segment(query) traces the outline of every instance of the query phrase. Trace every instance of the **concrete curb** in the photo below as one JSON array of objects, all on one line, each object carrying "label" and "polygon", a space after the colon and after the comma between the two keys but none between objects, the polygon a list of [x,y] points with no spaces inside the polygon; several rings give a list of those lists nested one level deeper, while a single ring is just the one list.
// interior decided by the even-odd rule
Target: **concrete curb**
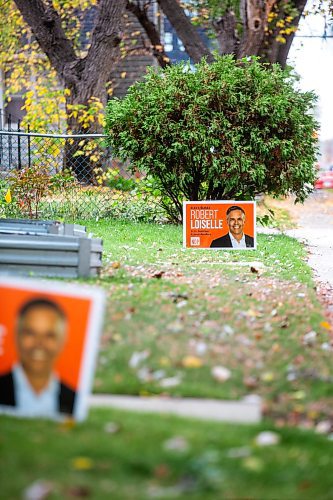
[{"label": "concrete curb", "polygon": [[171,414],[183,417],[188,417],[200,419],[234,423],[257,423],[261,421],[261,399],[256,396],[250,396],[239,401],[226,401],[207,399],[184,398],[148,397],[117,395],[98,395],[94,394],[89,397],[89,407],[102,407],[115,408],[139,412]]}]

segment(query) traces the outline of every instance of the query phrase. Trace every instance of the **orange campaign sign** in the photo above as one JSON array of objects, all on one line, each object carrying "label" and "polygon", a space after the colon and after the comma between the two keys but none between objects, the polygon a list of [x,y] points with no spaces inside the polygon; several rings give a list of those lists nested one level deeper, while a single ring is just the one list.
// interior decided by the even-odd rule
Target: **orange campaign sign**
[{"label": "orange campaign sign", "polygon": [[254,201],[191,201],[183,202],[183,244],[184,248],[205,249],[249,250],[256,249],[256,206]]},{"label": "orange campaign sign", "polygon": [[91,389],[100,333],[102,325],[104,308],[104,294],[100,289],[79,287],[75,285],[50,281],[23,280],[1,277],[0,285],[0,412],[23,416],[39,416],[60,419],[66,416],[79,420],[86,416],[88,397]]}]

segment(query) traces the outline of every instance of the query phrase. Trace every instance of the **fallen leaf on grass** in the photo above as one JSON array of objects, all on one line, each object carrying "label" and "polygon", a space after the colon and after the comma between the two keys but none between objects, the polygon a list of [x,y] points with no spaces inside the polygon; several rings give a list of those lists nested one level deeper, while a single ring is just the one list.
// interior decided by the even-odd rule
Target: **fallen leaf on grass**
[{"label": "fallen leaf on grass", "polygon": [[151,274],[151,278],[159,279],[163,278],[162,277],[165,273],[165,271],[161,271],[157,272],[152,275]]},{"label": "fallen leaf on grass", "polygon": [[244,377],[243,382],[246,387],[250,389],[253,389],[257,387],[258,385],[258,380],[257,378],[252,376],[247,376],[249,377]]},{"label": "fallen leaf on grass", "polygon": [[305,480],[300,483],[299,482],[298,489],[302,491],[305,490],[306,490],[312,487],[312,483],[309,481]]},{"label": "fallen leaf on grass", "polygon": [[202,356],[207,352],[207,349],[208,347],[206,343],[202,341],[200,341],[195,343],[194,347],[197,355]]},{"label": "fallen leaf on grass", "polygon": [[289,327],[290,325],[290,324],[289,320],[287,316],[283,317],[279,325],[280,328],[285,329]]},{"label": "fallen leaf on grass", "polygon": [[171,362],[170,362],[169,358],[168,358],[164,356],[159,359],[159,363],[160,365],[165,367],[170,366]]},{"label": "fallen leaf on grass", "polygon": [[256,445],[261,447],[264,446],[270,446],[278,444],[280,441],[280,435],[274,432],[270,431],[265,431],[260,433],[256,436],[255,441]]},{"label": "fallen leaf on grass", "polygon": [[114,434],[118,432],[119,432],[120,428],[119,424],[118,424],[114,422],[107,422],[104,427],[104,431],[109,434]]},{"label": "fallen leaf on grass", "polygon": [[181,308],[186,306],[188,304],[187,300],[183,300],[179,302],[176,305],[177,308]]},{"label": "fallen leaf on grass", "polygon": [[273,373],[271,372],[265,372],[260,376],[262,377],[260,377],[263,382],[270,382],[274,380],[274,378],[275,378]]},{"label": "fallen leaf on grass", "polygon": [[157,370],[153,372],[152,375],[153,380],[157,380],[156,381],[163,379],[165,376],[165,371],[163,370]]},{"label": "fallen leaf on grass", "polygon": [[129,361],[129,367],[133,368],[137,368],[140,363],[146,359],[147,359],[150,354],[150,352],[149,350],[145,350],[143,351],[137,352],[133,352]]},{"label": "fallen leaf on grass", "polygon": [[311,346],[315,344],[317,337],[317,332],[316,332],[313,330],[304,335],[302,340],[304,345],[306,345]]},{"label": "fallen leaf on grass", "polygon": [[24,500],[43,500],[47,498],[52,492],[54,488],[53,484],[51,482],[42,480],[37,480],[27,487],[23,492],[22,496]]},{"label": "fallen leaf on grass", "polygon": [[315,428],[315,432],[321,434],[329,434],[332,428],[332,425],[330,421],[327,420],[318,422]]},{"label": "fallen leaf on grass", "polygon": [[234,333],[234,329],[229,325],[227,324],[223,326],[223,333],[228,336],[232,336]]},{"label": "fallen leaf on grass", "polygon": [[91,496],[91,491],[89,487],[85,486],[72,486],[67,490],[67,494],[69,497],[80,498],[86,498]]},{"label": "fallen leaf on grass", "polygon": [[245,458],[250,456],[251,454],[251,449],[248,447],[241,447],[237,448],[230,448],[227,452],[227,457],[230,458]]},{"label": "fallen leaf on grass", "polygon": [[264,466],[264,462],[260,459],[259,458],[250,456],[250,457],[245,458],[242,462],[242,465],[244,468],[254,472],[260,472],[263,470]]},{"label": "fallen leaf on grass", "polygon": [[89,470],[93,468],[93,462],[90,458],[86,457],[77,457],[73,459],[71,463],[74,470]]},{"label": "fallen leaf on grass", "polygon": [[145,367],[141,367],[137,372],[137,375],[138,379],[142,382],[148,382],[152,381],[152,374],[151,370],[147,367],[143,366]]},{"label": "fallen leaf on grass", "polygon": [[159,479],[168,477],[169,475],[170,477],[170,469],[168,466],[168,465],[161,463],[163,464],[158,464],[154,469],[153,474],[155,477]]},{"label": "fallen leaf on grass", "polygon": [[113,336],[112,334],[112,339],[114,342],[118,342],[122,340],[122,338],[120,334],[116,333]]},{"label": "fallen leaf on grass", "polygon": [[186,452],[189,448],[189,444],[187,440],[184,437],[180,436],[174,436],[163,443],[163,448],[166,450],[181,452]]},{"label": "fallen leaf on grass", "polygon": [[275,342],[272,346],[271,350],[274,352],[280,352],[281,348],[280,344],[276,343]]},{"label": "fallen leaf on grass", "polygon": [[176,303],[181,302],[184,300],[188,301],[188,295],[184,293],[168,292],[167,291],[167,296],[169,296],[171,297],[173,302]]},{"label": "fallen leaf on grass", "polygon": [[304,391],[302,390],[298,390],[300,391],[295,391],[291,396],[293,399],[298,400],[304,399],[306,395]]},{"label": "fallen leaf on grass", "polygon": [[168,330],[174,333],[178,333],[183,330],[184,326],[183,325],[179,320],[175,320],[175,321],[171,323],[167,326],[167,330]]},{"label": "fallen leaf on grass", "polygon": [[68,431],[73,429],[75,427],[76,423],[74,419],[72,418],[66,418],[65,420],[60,423],[60,430]]},{"label": "fallen leaf on grass", "polygon": [[245,315],[250,318],[253,318],[260,317],[263,315],[260,312],[253,309],[249,309],[249,310],[245,312]]},{"label": "fallen leaf on grass", "polygon": [[202,367],[203,363],[202,359],[199,358],[194,356],[187,356],[182,359],[182,365],[186,368],[198,368]]},{"label": "fallen leaf on grass", "polygon": [[216,366],[212,368],[211,373],[214,379],[219,382],[224,382],[230,378],[231,376],[231,372],[228,368],[221,366]]},{"label": "fallen leaf on grass", "polygon": [[181,382],[181,377],[178,375],[176,376],[162,379],[159,383],[159,386],[165,388],[169,388],[174,387],[180,384]]},{"label": "fallen leaf on grass", "polygon": [[320,324],[320,326],[328,330],[332,329],[331,328],[330,322],[329,324],[327,321],[322,321]]}]

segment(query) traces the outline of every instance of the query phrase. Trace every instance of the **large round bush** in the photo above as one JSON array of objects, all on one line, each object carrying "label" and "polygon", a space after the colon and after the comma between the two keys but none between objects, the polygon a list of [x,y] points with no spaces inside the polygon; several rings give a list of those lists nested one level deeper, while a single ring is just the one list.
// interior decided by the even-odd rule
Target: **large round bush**
[{"label": "large round bush", "polygon": [[163,71],[149,70],[144,82],[133,84],[124,100],[113,99],[108,103],[106,129],[114,154],[125,160],[130,160],[131,167],[150,175],[163,194],[162,200],[175,220],[181,216],[182,200],[252,199],[259,193],[267,193],[275,195],[295,194],[297,200],[304,200],[315,178],[316,140],[314,132],[316,124],[311,112],[315,102],[314,94],[301,92],[295,88],[295,80],[289,72],[283,71],[278,65],[269,67],[261,64],[255,59],[234,60],[232,56],[222,56],[210,65],[203,61],[192,70],[185,64],[172,66]]}]

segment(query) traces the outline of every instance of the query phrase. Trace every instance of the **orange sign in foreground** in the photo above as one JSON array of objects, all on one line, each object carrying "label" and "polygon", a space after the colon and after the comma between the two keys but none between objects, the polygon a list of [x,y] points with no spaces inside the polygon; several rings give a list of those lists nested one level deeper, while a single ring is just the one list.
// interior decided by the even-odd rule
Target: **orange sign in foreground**
[{"label": "orange sign in foreground", "polygon": [[58,418],[68,416],[80,420],[85,417],[87,410],[87,399],[91,388],[100,332],[103,319],[104,295],[99,289],[79,287],[63,283],[29,280],[18,280],[5,277],[0,277],[0,412],[23,416]]},{"label": "orange sign in foreground", "polygon": [[207,249],[208,248],[216,249],[243,250],[256,248],[256,228],[255,224],[256,216],[256,209],[255,202],[251,201],[191,201],[183,203],[183,246],[187,248]]}]

